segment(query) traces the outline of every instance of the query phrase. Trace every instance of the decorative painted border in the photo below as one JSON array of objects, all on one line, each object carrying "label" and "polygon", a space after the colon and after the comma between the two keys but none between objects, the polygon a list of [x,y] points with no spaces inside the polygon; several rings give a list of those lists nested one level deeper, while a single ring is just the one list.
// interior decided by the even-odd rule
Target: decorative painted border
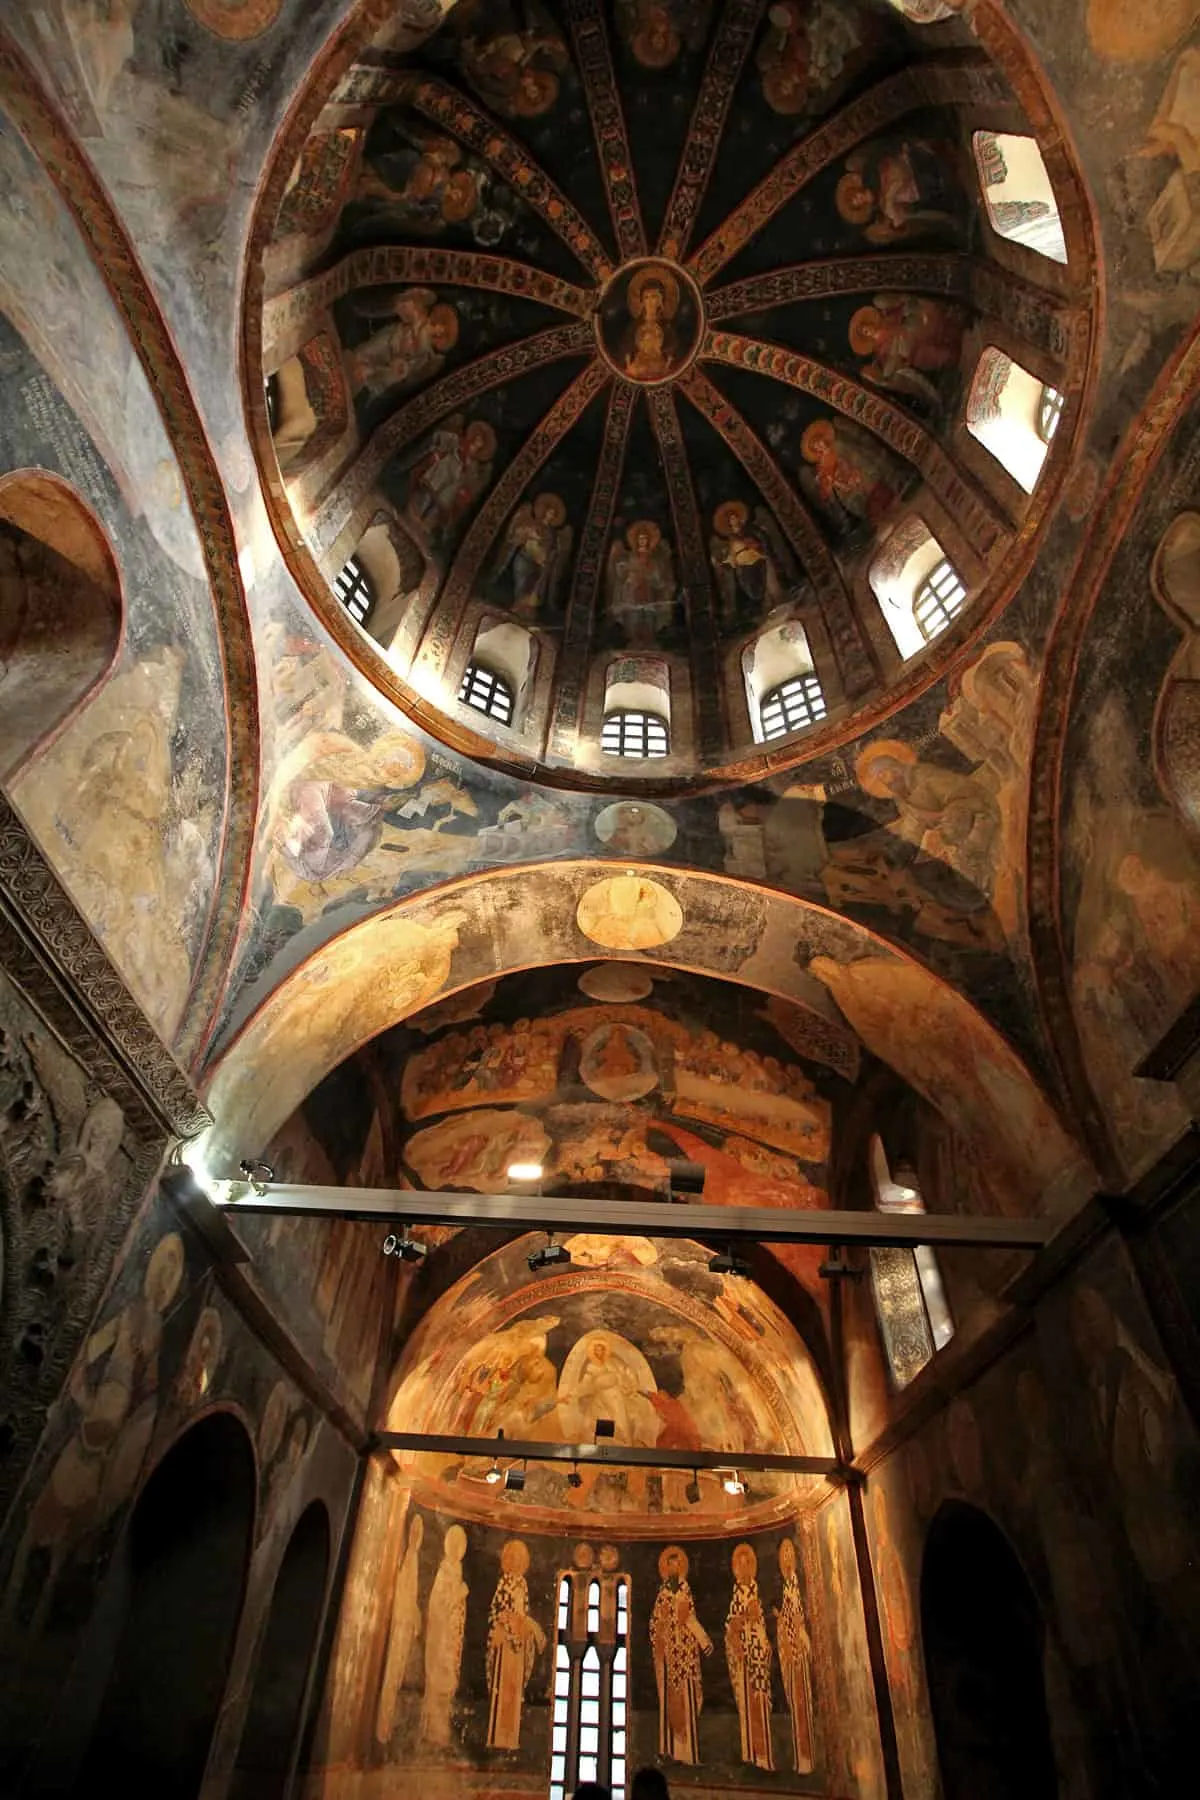
[{"label": "decorative painted border", "polygon": [[678,568],[684,591],[694,690],[716,702],[700,709],[700,755],[708,763],[721,755],[722,686],[711,568],[676,402],[669,388],[653,388],[647,392],[647,403],[670,502],[678,555]]},{"label": "decorative painted border", "polygon": [[766,9],[767,0],[727,0],[721,10],[719,26],[711,47],[689,127],[684,155],[680,165],[664,219],[657,254],[681,262],[686,252],[701,204],[709,184],[735,90]]},{"label": "decorative painted border", "polygon": [[566,0],[566,12],[581,74],[599,156],[609,210],[614,227],[619,255],[624,262],[646,255],[647,244],[637,191],[633,159],[615,78],[601,0]]},{"label": "decorative painted border", "polygon": [[227,795],[218,871],[204,945],[196,965],[179,1042],[194,1056],[215,1019],[237,936],[251,860],[258,795],[258,695],[250,621],[238,565],[237,544],[221,478],[177,351],[131,241],[95,173],[18,48],[0,28],[0,105],[14,120],[58,190],[126,324],[178,460],[203,553],[216,620],[225,688],[228,759]]},{"label": "decorative painted border", "polygon": [[706,295],[705,312],[710,326],[737,316],[804,301],[863,292],[914,292],[959,299],[971,298],[974,263],[967,256],[954,253],[843,257],[799,264],[726,285]]}]

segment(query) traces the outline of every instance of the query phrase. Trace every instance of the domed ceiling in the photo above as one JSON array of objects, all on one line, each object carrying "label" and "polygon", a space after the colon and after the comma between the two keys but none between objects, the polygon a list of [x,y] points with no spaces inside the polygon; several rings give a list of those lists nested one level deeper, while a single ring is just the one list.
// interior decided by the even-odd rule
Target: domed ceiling
[{"label": "domed ceiling", "polygon": [[[934,23],[911,24],[890,4],[559,0],[462,1],[414,59],[358,67],[300,156],[268,256],[262,340],[280,471],[267,470],[281,540],[320,614],[376,683],[447,741],[569,782],[671,785],[769,766],[747,710],[748,659],[764,631],[805,646],[823,692],[816,720],[769,755],[773,767],[839,741],[940,674],[1012,591],[1057,483],[1062,457],[1052,455],[1031,503],[966,432],[963,392],[987,344],[1054,340],[1067,272],[1046,260],[1044,301],[993,257],[1009,247],[984,227],[971,130],[1031,133],[1007,83],[961,22],[939,6],[908,9]],[[878,545],[917,515],[933,532],[966,583],[970,603],[943,638],[904,662],[866,577]],[[651,765],[603,754],[599,734],[613,695],[670,717],[670,754]],[[513,721],[497,725],[460,702],[460,684],[473,660],[500,671],[516,695]],[[362,631],[330,597],[330,583],[352,552],[370,577],[375,603]],[[298,440],[283,352],[294,346],[304,370]],[[1059,342],[1055,384],[1079,387],[1081,372]],[[295,221],[322,191],[329,225]]]}]

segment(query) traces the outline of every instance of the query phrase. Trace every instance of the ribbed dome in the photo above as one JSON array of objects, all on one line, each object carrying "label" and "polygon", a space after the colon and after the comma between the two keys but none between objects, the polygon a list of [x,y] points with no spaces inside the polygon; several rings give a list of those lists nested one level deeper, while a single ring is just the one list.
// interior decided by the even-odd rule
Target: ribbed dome
[{"label": "ribbed dome", "polygon": [[942,6],[857,5],[805,0],[784,4],[464,4],[412,58],[380,50],[345,77],[301,150],[265,256],[266,305],[250,331],[266,384],[276,525],[304,587],[361,668],[441,737],[561,781],[669,788],[801,759],[844,738],[943,671],[996,612],[1023,571],[1065,458],[1046,452],[1061,412],[1072,419],[1088,356],[1090,296],[1072,287],[1082,209],[1062,148],[1045,148],[997,67]]}]

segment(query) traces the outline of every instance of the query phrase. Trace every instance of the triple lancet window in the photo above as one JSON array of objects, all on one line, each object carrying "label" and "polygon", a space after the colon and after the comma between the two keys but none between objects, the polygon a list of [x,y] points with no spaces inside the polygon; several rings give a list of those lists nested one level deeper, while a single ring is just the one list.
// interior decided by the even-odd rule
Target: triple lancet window
[{"label": "triple lancet window", "polygon": [[629,1577],[609,1571],[597,1576],[582,1570],[562,1574],[559,1584],[554,1679],[549,1800],[565,1800],[579,1781],[598,1781],[610,1788],[614,1800],[625,1800],[629,1690]]}]

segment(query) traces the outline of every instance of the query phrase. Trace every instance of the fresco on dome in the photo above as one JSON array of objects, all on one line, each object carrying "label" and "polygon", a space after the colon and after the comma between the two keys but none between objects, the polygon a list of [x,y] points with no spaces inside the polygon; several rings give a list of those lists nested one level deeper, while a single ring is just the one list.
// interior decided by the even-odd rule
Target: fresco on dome
[{"label": "fresco on dome", "polygon": [[36,760],[10,782],[10,790],[41,847],[160,1035],[170,1044],[177,1036],[207,930],[224,820],[226,764],[221,663],[200,543],[183,495],[180,471],[146,379],[102,280],[54,191],[11,128],[0,129],[0,190],[7,196],[0,220],[0,358],[6,399],[0,431],[0,470],[39,468],[58,474],[92,509],[112,547],[121,579],[125,626],[112,673]]},{"label": "fresco on dome", "polygon": [[670,69],[684,50],[694,53],[704,48],[712,12],[712,0],[616,0],[616,21],[619,34],[636,61],[643,69],[654,71]]},{"label": "fresco on dome", "polygon": [[1187,511],[1175,516],[1159,541],[1151,568],[1151,591],[1168,619],[1182,633],[1182,639],[1160,688],[1155,715],[1155,757],[1164,791],[1194,835],[1200,833],[1200,513]]},{"label": "fresco on dome", "polygon": [[[616,1444],[683,1450],[702,1447],[739,1452],[828,1440],[815,1377],[797,1336],[767,1298],[747,1280],[710,1274],[707,1253],[692,1244],[631,1239],[582,1240],[597,1247],[568,1270],[531,1278],[525,1262],[531,1238],[486,1259],[437,1301],[406,1348],[389,1413],[412,1429],[550,1443],[591,1442],[596,1418],[612,1419]],[[804,1498],[805,1481],[789,1476],[748,1472],[746,1496],[729,1496],[718,1477],[701,1469],[697,1501],[691,1471],[583,1466],[579,1485],[567,1481],[568,1467],[531,1463],[524,1490],[504,1497],[532,1526],[580,1514],[620,1514],[622,1530],[643,1531],[653,1514],[701,1512],[735,1519],[746,1510]],[[452,1499],[456,1511],[495,1516],[489,1459],[396,1451],[401,1466]]]},{"label": "fresco on dome", "polygon": [[963,190],[958,174],[960,154],[949,141],[914,138],[889,137],[875,140],[849,153],[837,185],[836,206],[842,220],[859,229],[868,244],[887,245],[933,234],[944,235],[957,229],[963,206]]},{"label": "fresco on dome", "polygon": [[806,5],[788,0],[770,7],[755,54],[762,96],[776,114],[799,121],[828,110],[861,68],[877,34],[874,17],[857,6],[839,4],[837,0],[812,0]]},{"label": "fresco on dome", "polygon": [[807,426],[798,440],[796,470],[800,488],[839,540],[867,536],[881,523],[906,485],[907,477],[904,466],[878,439],[851,421],[838,418],[820,418]]}]

